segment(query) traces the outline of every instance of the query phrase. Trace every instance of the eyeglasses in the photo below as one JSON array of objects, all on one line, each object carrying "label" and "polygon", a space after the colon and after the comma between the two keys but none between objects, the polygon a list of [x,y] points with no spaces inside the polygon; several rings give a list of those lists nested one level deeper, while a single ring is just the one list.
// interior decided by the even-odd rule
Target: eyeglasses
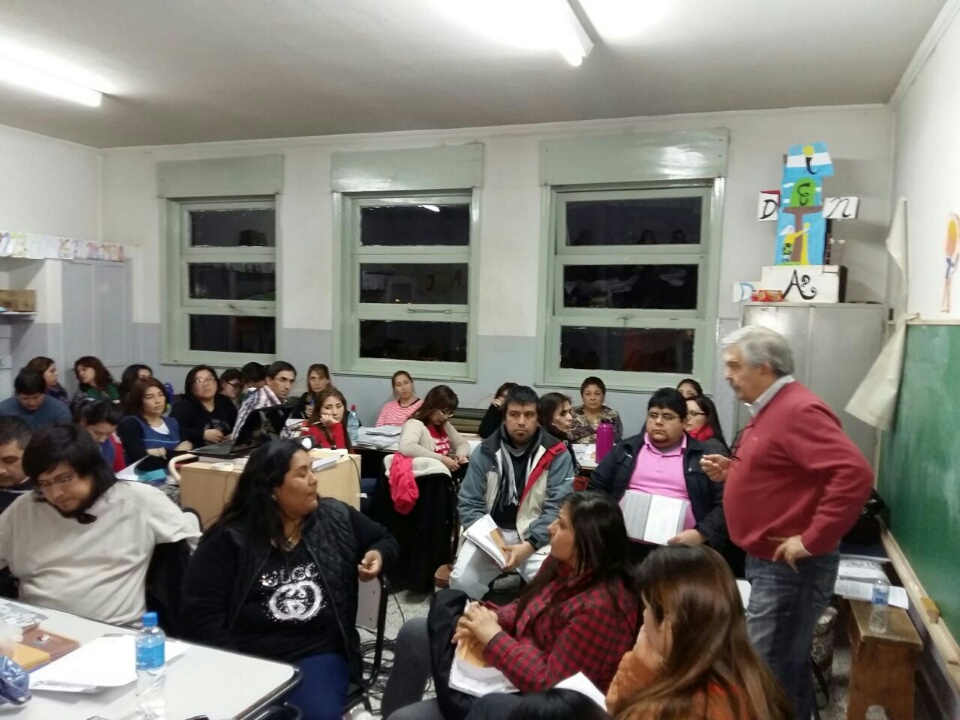
[{"label": "eyeglasses", "polygon": [[212,377],[207,377],[205,378],[196,378],[192,383],[196,385],[211,384],[217,381]]},{"label": "eyeglasses", "polygon": [[660,413],[655,411],[648,413],[648,419],[655,422],[661,420],[664,422],[671,422],[680,420],[680,417],[678,415],[671,413]]},{"label": "eyeglasses", "polygon": [[442,410],[440,411],[439,411],[444,418],[449,419],[455,416],[455,412],[454,410],[444,411],[446,410]]},{"label": "eyeglasses", "polygon": [[687,416],[688,414],[688,417],[693,417],[704,416],[707,414],[703,412],[692,411],[688,411]]},{"label": "eyeglasses", "polygon": [[56,486],[61,486],[69,484],[78,478],[76,472],[71,472],[46,480],[37,480],[36,485],[42,491],[49,490]]},{"label": "eyeglasses", "polygon": [[240,389],[243,387],[243,383],[237,380],[233,381],[231,381],[226,384],[235,389]]}]

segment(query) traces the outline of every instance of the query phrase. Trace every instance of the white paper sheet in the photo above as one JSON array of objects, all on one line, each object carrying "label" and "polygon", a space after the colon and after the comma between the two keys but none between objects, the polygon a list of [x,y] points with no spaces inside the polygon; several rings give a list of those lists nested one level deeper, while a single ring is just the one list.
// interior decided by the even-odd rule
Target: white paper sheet
[{"label": "white paper sheet", "polygon": [[139,481],[135,470],[139,464],[149,456],[145,456],[145,457],[126,467],[118,473],[116,474],[117,480]]},{"label": "white paper sheet", "polygon": [[[135,641],[137,635],[131,634],[118,635],[106,635],[85,644],[61,658],[31,673],[30,684],[31,690],[44,690],[74,692],[90,692],[100,688],[119,687],[136,682]],[[183,643],[168,639],[165,648],[167,663],[186,652],[187,646]]]},{"label": "white paper sheet", "polygon": [[[864,581],[850,580],[838,577],[835,588],[835,593],[849,599],[861,600],[871,602],[873,583]],[[891,586],[890,590],[889,605],[909,610],[909,599],[905,589],[901,587]]]},{"label": "white paper sheet", "polygon": [[736,579],[736,583],[741,597],[742,603],[744,609],[748,608],[751,591],[751,585],[746,579]]},{"label": "white paper sheet", "polygon": [[576,691],[589,698],[606,711],[606,702],[604,694],[581,672],[558,683],[555,687],[559,689],[568,689]]},{"label": "white paper sheet", "polygon": [[841,578],[857,580],[874,580],[887,578],[882,566],[879,562],[868,561],[841,557],[840,561],[838,574]]},{"label": "white paper sheet", "polygon": [[686,514],[688,502],[675,498],[653,495],[650,505],[644,537],[646,541],[662,545],[666,544],[670,539],[678,534],[682,528]]},{"label": "white paper sheet", "polygon": [[506,565],[507,560],[500,548],[491,537],[491,533],[495,532],[498,528],[491,515],[487,514],[472,524],[464,533],[466,537],[496,561],[501,568]]}]

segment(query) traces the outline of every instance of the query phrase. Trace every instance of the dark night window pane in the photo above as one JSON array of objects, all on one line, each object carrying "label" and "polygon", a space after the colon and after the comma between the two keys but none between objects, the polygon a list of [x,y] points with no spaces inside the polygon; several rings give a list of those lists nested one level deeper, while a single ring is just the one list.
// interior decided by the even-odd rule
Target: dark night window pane
[{"label": "dark night window pane", "polygon": [[249,316],[189,315],[189,349],[195,351],[250,353],[274,355],[276,351],[276,321],[274,317]]},{"label": "dark night window pane", "polygon": [[687,329],[574,327],[561,327],[561,367],[574,369],[664,373],[691,373],[693,368],[694,330]]},{"label": "dark night window pane", "polygon": [[402,360],[434,361],[465,363],[467,355],[467,323],[456,322],[399,321],[360,320],[360,356],[368,358],[386,358]]},{"label": "dark night window pane", "polygon": [[469,247],[470,233],[470,206],[466,204],[454,205],[390,206],[360,208],[361,231],[360,240],[362,246],[386,246],[390,247],[423,246]]},{"label": "dark night window pane", "polygon": [[276,301],[276,286],[275,265],[271,263],[190,263],[188,267],[189,273],[189,297],[195,299],[270,301]]},{"label": "dark night window pane", "polygon": [[195,248],[200,247],[275,247],[275,210],[271,208],[262,208],[258,209],[245,208],[226,210],[190,210],[190,246]]},{"label": "dark night window pane", "polygon": [[687,245],[701,243],[700,233],[703,199],[698,196],[688,197],[584,201],[570,201],[566,202],[567,246],[665,245],[670,244]]},{"label": "dark night window pane", "polygon": [[360,270],[360,303],[439,304],[468,304],[468,264],[385,264],[363,263]]},{"label": "dark night window pane", "polygon": [[564,266],[564,308],[578,307],[628,309],[696,309],[698,293],[698,265],[666,265],[644,265]]}]

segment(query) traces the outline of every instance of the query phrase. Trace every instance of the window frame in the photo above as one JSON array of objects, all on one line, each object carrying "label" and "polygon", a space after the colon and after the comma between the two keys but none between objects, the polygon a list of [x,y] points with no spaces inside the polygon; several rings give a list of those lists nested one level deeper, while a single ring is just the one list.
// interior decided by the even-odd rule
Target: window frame
[{"label": "window frame", "polygon": [[[268,364],[276,360],[276,355],[257,353],[243,353],[191,350],[189,343],[189,315],[197,315],[273,317],[275,322],[275,344],[279,341],[281,266],[279,204],[275,196],[242,196],[219,198],[188,198],[167,200],[166,225],[166,260],[163,264],[162,282],[168,290],[163,316],[164,328],[164,362],[168,364],[194,365],[200,363],[222,366],[238,366],[251,361]],[[211,247],[195,248],[190,246],[190,212],[200,210],[226,210],[230,209],[273,209],[275,219],[275,247]],[[249,263],[272,263],[275,269],[276,297],[274,301],[199,299],[189,297],[189,265],[198,263],[235,264]]]},{"label": "window frame", "polygon": [[[480,230],[478,189],[465,188],[461,190],[389,192],[334,193],[335,225],[338,230],[334,267],[342,269],[335,276],[335,337],[338,374],[381,377],[392,374],[400,362],[416,377],[456,381],[475,381],[478,352],[477,314],[479,271],[478,259]],[[470,226],[468,246],[402,246],[398,247],[376,246],[363,247],[360,243],[360,213],[363,207],[391,205],[398,206],[441,205],[461,204],[469,207]],[[468,291],[466,304],[406,304],[360,303],[360,266],[365,262],[392,264],[423,263],[426,257],[436,264],[467,264]],[[467,353],[465,363],[368,358],[360,357],[360,324],[361,320],[461,322],[466,324]]]},{"label": "window frame", "polygon": [[[674,386],[685,376],[699,377],[706,392],[712,392],[716,348],[714,338],[717,316],[724,182],[723,177],[699,180],[544,186],[541,201],[541,245],[542,249],[541,302],[538,326],[538,385],[578,389],[585,375],[602,374],[608,390],[646,393],[665,386]],[[700,243],[695,245],[608,246],[570,247],[566,245],[566,203],[570,201],[686,197],[699,194],[703,200]],[[563,273],[565,265],[606,265],[610,264],[697,264],[698,268],[697,310],[663,309],[563,308]],[[600,369],[596,371],[560,367],[560,342],[562,327],[595,327],[625,329],[692,329],[695,333],[692,371],[688,373],[632,372]]]}]

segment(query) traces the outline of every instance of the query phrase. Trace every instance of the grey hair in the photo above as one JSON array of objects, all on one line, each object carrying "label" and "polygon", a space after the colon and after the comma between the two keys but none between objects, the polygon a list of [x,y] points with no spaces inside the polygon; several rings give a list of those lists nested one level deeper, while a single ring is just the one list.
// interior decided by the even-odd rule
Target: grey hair
[{"label": "grey hair", "polygon": [[744,361],[748,366],[755,367],[765,364],[769,364],[774,374],[780,377],[794,373],[794,363],[792,351],[786,339],[774,330],[759,325],[747,325],[727,335],[721,342],[721,350],[726,351],[734,347],[739,349]]}]

